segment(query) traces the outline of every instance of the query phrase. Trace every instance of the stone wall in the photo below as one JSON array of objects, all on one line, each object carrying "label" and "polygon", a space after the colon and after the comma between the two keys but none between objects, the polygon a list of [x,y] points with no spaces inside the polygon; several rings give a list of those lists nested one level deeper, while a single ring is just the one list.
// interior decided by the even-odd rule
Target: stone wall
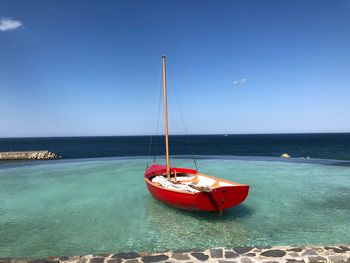
[{"label": "stone wall", "polygon": [[44,150],[46,151],[28,151],[8,152],[0,152],[0,160],[43,160],[56,159],[60,157],[55,153],[48,151]]},{"label": "stone wall", "polygon": [[103,255],[91,255],[67,257],[51,257],[43,259],[28,259],[0,258],[0,263],[125,263],[140,263],[163,262],[181,262],[185,263],[192,262],[245,263],[263,262],[261,263],[277,263],[281,262],[290,263],[350,263],[350,245],[338,245],[336,246],[316,246],[294,247],[287,246],[273,247],[266,247],[262,248],[256,247],[217,248],[205,250],[197,250],[199,249],[170,251],[159,253],[133,252]]}]

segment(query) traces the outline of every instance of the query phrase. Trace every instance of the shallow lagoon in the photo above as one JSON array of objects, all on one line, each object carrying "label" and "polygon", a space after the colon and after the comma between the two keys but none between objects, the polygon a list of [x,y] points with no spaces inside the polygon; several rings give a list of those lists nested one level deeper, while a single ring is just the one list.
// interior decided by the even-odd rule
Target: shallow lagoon
[{"label": "shallow lagoon", "polygon": [[[156,251],[168,249],[247,246],[321,244],[345,243],[350,241],[350,168],[349,163],[301,161],[280,162],[278,158],[225,158],[202,159],[198,161],[200,172],[251,185],[251,190],[247,200],[240,206],[225,211],[221,217],[214,213],[188,212],[166,206],[156,201],[149,195],[143,180],[143,174],[147,160],[143,158],[123,158],[68,160],[31,163],[0,164],[0,257],[10,256],[19,257],[40,257],[54,255],[73,255],[125,251]],[[193,167],[193,163],[187,159],[180,158],[173,161],[173,165]]]}]

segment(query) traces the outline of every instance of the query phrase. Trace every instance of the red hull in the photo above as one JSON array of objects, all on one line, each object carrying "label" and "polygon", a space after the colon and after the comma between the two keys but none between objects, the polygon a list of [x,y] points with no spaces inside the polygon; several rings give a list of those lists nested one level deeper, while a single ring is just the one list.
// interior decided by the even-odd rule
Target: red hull
[{"label": "red hull", "polygon": [[[164,174],[166,170],[165,166],[155,164],[146,170],[144,177],[148,189],[154,198],[168,205],[183,209],[189,210],[220,211],[235,206],[243,202],[247,197],[249,190],[249,185],[244,185],[236,184],[232,186],[224,186],[215,188],[210,192],[190,193],[166,189],[158,186],[152,183],[148,178],[158,175]],[[172,167],[170,171],[177,171],[177,173],[197,174],[196,170]]]}]

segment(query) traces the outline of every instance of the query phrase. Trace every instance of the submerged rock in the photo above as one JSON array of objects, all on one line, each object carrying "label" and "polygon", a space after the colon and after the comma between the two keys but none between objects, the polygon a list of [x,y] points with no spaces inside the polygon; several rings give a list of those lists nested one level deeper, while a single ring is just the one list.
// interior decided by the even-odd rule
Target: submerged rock
[{"label": "submerged rock", "polygon": [[282,250],[276,249],[271,249],[273,250],[268,250],[260,254],[261,255],[267,257],[281,257],[285,256],[286,252]]},{"label": "submerged rock", "polygon": [[244,254],[252,250],[254,248],[252,247],[236,247],[232,249],[238,254]]},{"label": "submerged rock", "polygon": [[195,252],[190,254],[192,255],[192,256],[201,261],[205,261],[208,260],[209,256],[204,254],[205,253]]},{"label": "submerged rock", "polygon": [[222,258],[223,256],[223,250],[220,248],[216,249],[211,249],[209,250],[210,254],[211,257],[214,258]]},{"label": "submerged rock", "polygon": [[138,253],[134,252],[126,252],[128,253],[123,252],[121,253],[115,254],[111,257],[114,258],[130,259],[132,259],[136,258],[140,256]]},{"label": "submerged rock", "polygon": [[160,254],[162,255],[156,255],[146,256],[142,258],[142,261],[146,263],[156,262],[161,261],[167,260],[169,257],[166,255]]}]

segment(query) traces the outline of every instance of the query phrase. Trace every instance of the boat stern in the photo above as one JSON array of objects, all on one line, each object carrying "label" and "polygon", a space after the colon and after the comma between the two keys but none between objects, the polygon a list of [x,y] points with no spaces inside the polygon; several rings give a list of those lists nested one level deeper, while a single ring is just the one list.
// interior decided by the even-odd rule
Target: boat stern
[{"label": "boat stern", "polygon": [[215,188],[208,192],[201,192],[197,197],[197,202],[201,210],[212,211],[221,211],[240,204],[247,198],[249,191],[249,185],[237,185],[235,186],[226,186]]}]

